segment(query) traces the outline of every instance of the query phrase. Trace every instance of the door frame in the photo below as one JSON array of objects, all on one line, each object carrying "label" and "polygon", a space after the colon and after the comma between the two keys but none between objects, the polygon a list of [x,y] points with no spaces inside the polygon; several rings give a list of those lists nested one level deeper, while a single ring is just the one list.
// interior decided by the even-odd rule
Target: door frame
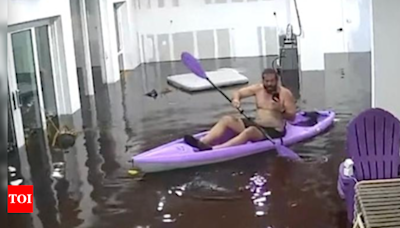
[{"label": "door frame", "polygon": [[124,69],[121,69],[121,65],[120,60],[121,58],[122,64],[122,68],[124,68],[124,52],[125,48],[124,41],[124,22],[123,18],[127,12],[127,4],[125,0],[121,1],[113,2],[113,16],[115,27],[116,46],[118,65],[118,70],[120,74]]},{"label": "door frame", "polygon": [[23,124],[22,115],[21,111],[20,106],[19,92],[16,80],[16,75],[14,62],[14,58],[12,48],[11,35],[10,32],[7,36],[7,53],[8,57],[7,60],[8,68],[7,66],[8,72],[8,84],[9,90],[8,90],[11,108],[11,113],[13,117],[13,121],[16,141],[17,147],[20,148],[25,146],[25,140]]},{"label": "door frame", "polygon": [[48,30],[49,47],[51,62],[55,96],[56,102],[56,107],[58,118],[60,118],[60,109],[65,107],[65,105],[63,93],[62,78],[65,73],[65,69],[62,68],[63,63],[65,63],[65,58],[63,54],[61,45],[63,45],[60,35],[62,35],[61,26],[57,25],[60,23],[60,17],[54,17],[20,24],[12,25],[8,27],[7,40],[7,52],[8,56],[7,61],[8,75],[9,97],[12,108],[11,114],[13,115],[17,145],[19,149],[25,145],[22,115],[20,108],[18,85],[17,83],[16,76],[14,58],[12,44],[12,34],[24,31],[30,31],[32,39],[33,56],[34,66],[36,77],[36,85],[38,89],[39,104],[40,116],[42,123],[41,123],[44,130],[46,133],[47,128],[44,103],[39,64],[38,51],[36,41],[36,27],[47,26]]}]

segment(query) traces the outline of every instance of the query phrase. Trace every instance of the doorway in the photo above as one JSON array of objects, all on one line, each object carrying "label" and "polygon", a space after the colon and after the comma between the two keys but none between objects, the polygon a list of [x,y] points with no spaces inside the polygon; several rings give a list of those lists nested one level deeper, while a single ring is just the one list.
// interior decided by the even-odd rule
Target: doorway
[{"label": "doorway", "polygon": [[50,153],[50,146],[51,134],[55,126],[59,129],[59,121],[54,72],[54,62],[55,56],[53,52],[58,49],[53,44],[52,29],[55,29],[51,23],[42,23],[42,24],[25,28],[19,29],[8,34],[8,49],[9,113],[11,126],[8,128],[13,132],[14,146],[13,151],[18,150],[19,157],[27,157],[27,161],[34,157],[37,162],[48,169],[52,169],[52,153]]},{"label": "doorway", "polygon": [[116,32],[117,48],[118,62],[119,66],[119,70],[121,73],[124,69],[124,59],[123,61],[124,55],[123,36],[123,18],[125,10],[126,5],[125,2],[117,2],[119,3],[114,3],[114,17]]},{"label": "doorway", "polygon": [[16,89],[15,99],[18,101],[18,108],[20,109],[25,138],[26,139],[30,134],[34,134],[36,130],[47,129],[47,121],[53,121],[58,126],[58,119],[55,89],[51,57],[49,35],[49,25],[44,25],[13,33],[10,35],[13,65],[15,74],[11,74],[13,85],[10,86]]}]

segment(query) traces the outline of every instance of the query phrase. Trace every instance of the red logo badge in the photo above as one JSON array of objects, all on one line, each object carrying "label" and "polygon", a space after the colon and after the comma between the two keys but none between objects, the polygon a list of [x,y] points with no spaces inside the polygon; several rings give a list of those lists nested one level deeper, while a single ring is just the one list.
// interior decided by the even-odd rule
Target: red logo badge
[{"label": "red logo badge", "polygon": [[31,185],[25,185],[15,186],[9,185],[8,188],[8,213],[32,213],[33,211],[33,186]]}]

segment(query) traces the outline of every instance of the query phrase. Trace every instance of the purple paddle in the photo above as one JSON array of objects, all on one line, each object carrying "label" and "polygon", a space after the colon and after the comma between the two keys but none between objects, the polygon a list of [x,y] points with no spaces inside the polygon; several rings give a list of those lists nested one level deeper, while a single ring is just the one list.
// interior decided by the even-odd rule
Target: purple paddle
[{"label": "purple paddle", "polygon": [[[209,81],[212,86],[217,90],[232,104],[232,100],[219,88],[207,77],[206,73],[197,59],[187,52],[183,52],[181,55],[181,59],[183,63],[191,72],[200,77]],[[261,129],[260,129],[265,135],[267,139],[273,143],[279,155],[283,157],[289,158],[293,160],[301,160],[301,159],[298,154],[293,151],[285,146],[281,144],[276,143],[270,136]],[[237,108],[237,109],[244,117],[250,121],[253,121],[248,116],[244,114],[244,112],[241,108]],[[258,126],[257,124],[254,125]]]}]

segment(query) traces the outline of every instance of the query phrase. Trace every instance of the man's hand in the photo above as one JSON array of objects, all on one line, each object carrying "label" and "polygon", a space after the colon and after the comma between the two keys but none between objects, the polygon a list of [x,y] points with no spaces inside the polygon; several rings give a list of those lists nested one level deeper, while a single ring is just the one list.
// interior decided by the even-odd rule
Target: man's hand
[{"label": "man's hand", "polygon": [[295,119],[296,115],[296,108],[295,99],[290,91],[291,90],[289,90],[285,88],[280,94],[280,100],[279,102],[282,107],[278,109],[282,114],[283,112],[283,117],[287,120],[292,121]]},{"label": "man's hand", "polygon": [[234,99],[233,101],[232,99],[232,103],[233,107],[238,108],[239,109],[241,105],[241,103],[238,99]]},{"label": "man's hand", "polygon": [[285,109],[285,108],[281,101],[279,100],[272,100],[272,107],[274,111],[275,109],[275,111],[283,113]]}]

